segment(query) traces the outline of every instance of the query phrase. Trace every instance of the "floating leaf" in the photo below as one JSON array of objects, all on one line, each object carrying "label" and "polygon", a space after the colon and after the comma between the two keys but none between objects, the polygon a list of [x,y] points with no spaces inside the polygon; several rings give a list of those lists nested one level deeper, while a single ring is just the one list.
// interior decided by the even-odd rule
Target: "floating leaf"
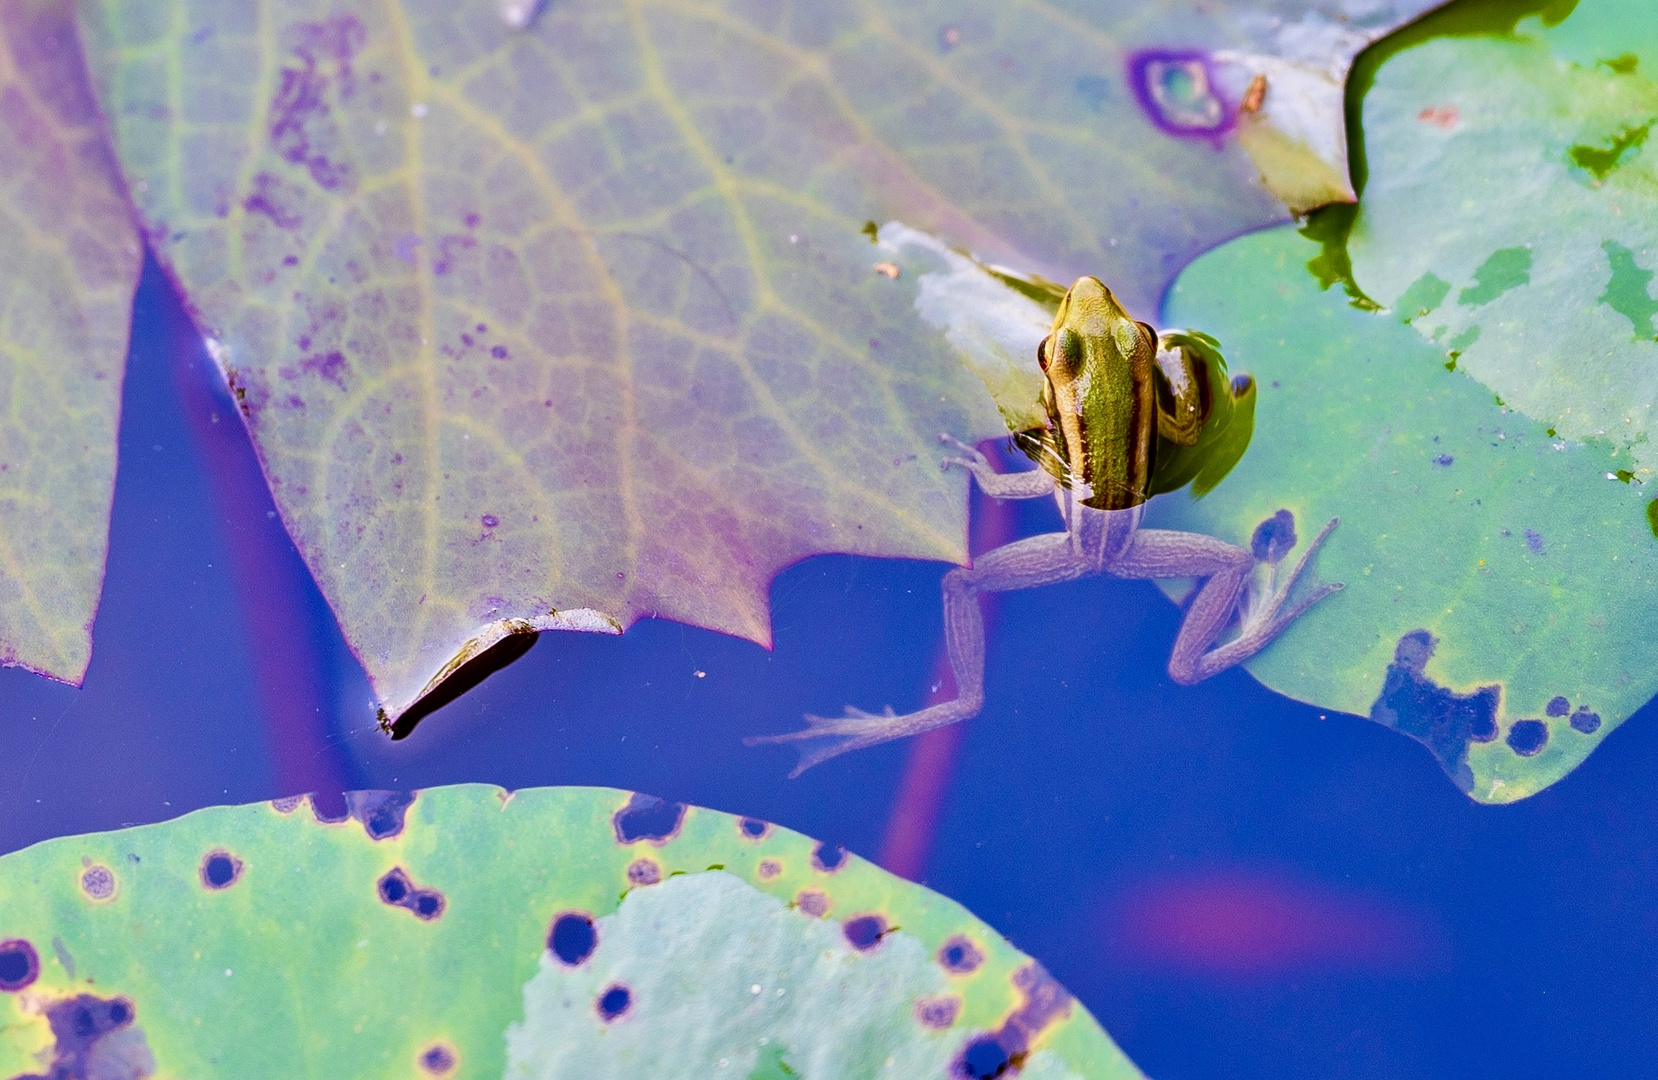
[{"label": "floating leaf", "polygon": [[1045,971],[956,904],[846,853],[762,822],[604,788],[547,788],[510,793],[480,784],[413,793],[356,792],[331,811],[318,799],[204,810],[162,825],[50,841],[0,859],[0,1073],[29,1075],[72,1060],[97,1076],[337,1077],[366,1075],[657,1078],[665,1076],[993,1076],[1022,1060],[1020,1075],[1053,1079],[1140,1076],[1088,1014]]},{"label": "floating leaf", "polygon": [[551,4],[532,20],[522,4],[347,0],[319,15],[276,4],[223,8],[82,1],[119,153],[156,251],[182,284],[239,399],[284,518],[393,718],[463,658],[525,628],[617,629],[649,613],[767,641],[766,585],[778,568],[818,551],[964,558],[964,478],[936,470],[933,434],[990,435],[1002,429],[981,390],[910,310],[914,288],[876,272],[862,223],[899,219],[985,257],[1060,281],[1095,272],[1145,316],[1179,265],[1217,240],[1284,216],[1228,136],[1238,101],[1226,82],[1251,57],[1280,55],[1339,74],[1362,45],[1427,2],[1233,10],[1170,0],[1124,18],[1104,6],[1081,14],[1033,3],[865,5],[842,1],[777,8],[715,3]]},{"label": "floating leaf", "polygon": [[1230,477],[1202,501],[1175,494],[1152,501],[1147,524],[1206,532],[1241,543],[1280,508],[1290,510],[1304,536],[1334,516],[1342,521],[1318,555],[1317,575],[1348,587],[1307,612],[1246,666],[1267,686],[1296,698],[1378,720],[1424,742],[1459,786],[1481,801],[1510,802],[1545,788],[1580,763],[1607,733],[1658,690],[1658,639],[1652,617],[1658,551],[1638,486],[1617,482],[1611,445],[1560,441],[1540,422],[1508,408],[1396,315],[1355,309],[1338,291],[1323,291],[1306,266],[1320,248],[1286,228],[1235,240],[1189,266],[1170,294],[1168,319],[1204,328],[1225,343],[1231,364],[1256,376],[1259,394],[1253,443]]},{"label": "floating leaf", "polygon": [[131,306],[141,255],[85,73],[72,12],[53,0],[0,1],[0,664],[16,664],[77,684],[89,663],[91,626],[102,583],[115,470],[116,428]]},{"label": "floating leaf", "polygon": [[[1348,245],[1356,284],[1371,298],[1391,307],[1465,373],[1520,411],[1569,440],[1595,440],[1615,450],[1615,465],[1645,480],[1658,465],[1654,405],[1658,400],[1658,304],[1649,291],[1658,256],[1658,155],[1646,146],[1647,132],[1658,119],[1658,38],[1646,4],[1609,1],[1583,5],[1553,31],[1528,20],[1517,36],[1441,39],[1401,52],[1381,67],[1363,105],[1369,178]],[[1548,39],[1558,35],[1570,40],[1569,60],[1557,54]],[[1603,470],[1582,475],[1584,484],[1600,484]],[[1644,46],[1653,63],[1637,63]]]}]

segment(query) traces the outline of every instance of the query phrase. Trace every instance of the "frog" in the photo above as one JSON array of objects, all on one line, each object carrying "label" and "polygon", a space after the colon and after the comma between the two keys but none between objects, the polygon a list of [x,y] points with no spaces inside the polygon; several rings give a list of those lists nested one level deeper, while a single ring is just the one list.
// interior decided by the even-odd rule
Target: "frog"
[{"label": "frog", "polygon": [[[1104,573],[1127,579],[1196,579],[1166,667],[1174,683],[1191,686],[1247,660],[1263,649],[1311,607],[1344,587],[1342,582],[1318,582],[1294,594],[1316,553],[1340,522],[1331,518],[1280,580],[1279,565],[1296,544],[1293,514],[1281,508],[1256,527],[1249,549],[1200,533],[1141,527],[1146,501],[1208,472],[1193,488],[1212,487],[1242,453],[1249,434],[1216,437],[1220,409],[1246,397],[1252,426],[1254,385],[1246,374],[1227,382],[1214,340],[1193,332],[1158,332],[1133,319],[1099,278],[1085,275],[1063,292],[1050,331],[1037,348],[1045,426],[1013,437],[1038,467],[1027,471],[999,472],[979,449],[944,432],[938,441],[955,452],[940,460],[941,469],[963,468],[983,493],[998,500],[1056,499],[1064,529],[1015,540],[945,573],[942,586],[945,638],[957,696],[910,713],[868,712],[849,705],[841,717],[805,716],[805,729],[747,738],[748,744],[797,743],[801,758],[791,777],[840,755],[974,718],[984,706],[985,635],[980,596],[1072,581]],[[1203,456],[1205,437],[1223,446],[1219,463]]]}]

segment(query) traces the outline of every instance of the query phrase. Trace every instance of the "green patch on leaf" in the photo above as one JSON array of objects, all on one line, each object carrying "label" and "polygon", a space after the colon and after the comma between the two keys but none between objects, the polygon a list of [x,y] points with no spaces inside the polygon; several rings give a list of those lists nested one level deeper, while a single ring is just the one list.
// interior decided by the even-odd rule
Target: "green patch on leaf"
[{"label": "green patch on leaf", "polygon": [[1654,339],[1653,315],[1658,313],[1658,302],[1650,294],[1649,285],[1654,275],[1653,271],[1643,269],[1636,264],[1634,251],[1612,240],[1607,240],[1602,243],[1611,271],[1611,277],[1599,301],[1630,320],[1635,337],[1639,339]]},{"label": "green patch on leaf", "polygon": [[[1530,251],[1522,246],[1495,251],[1473,272],[1474,284],[1462,290],[1458,296],[1458,303],[1463,306],[1476,307],[1489,303],[1507,291],[1529,283],[1532,260]],[[1463,342],[1463,346],[1472,343],[1471,339]]]},{"label": "green patch on leaf", "polygon": [[1568,154],[1574,164],[1592,173],[1598,180],[1602,180],[1619,165],[1620,160],[1626,151],[1640,147],[1646,140],[1652,121],[1629,127],[1611,138],[1609,144],[1604,147],[1577,145],[1569,148]]},{"label": "green patch on leaf", "polygon": [[1403,322],[1408,322],[1429,314],[1439,306],[1450,292],[1451,285],[1430,272],[1423,274],[1404,291],[1395,303],[1395,310]]},{"label": "green patch on leaf", "polygon": [[[105,1062],[87,1075],[133,1077],[594,1076],[639,1080],[676,1076],[942,1076],[971,1041],[996,1038],[1040,1077],[1133,1079],[1140,1075],[1082,1008],[1037,965],[956,904],[849,855],[825,871],[809,838],[728,815],[597,787],[518,790],[466,785],[402,795],[370,791],[346,796],[352,817],[324,823],[304,799],[204,810],[161,825],[53,840],[0,859],[0,1075],[73,1074],[78,1061]],[[977,961],[945,967],[942,950]]]}]

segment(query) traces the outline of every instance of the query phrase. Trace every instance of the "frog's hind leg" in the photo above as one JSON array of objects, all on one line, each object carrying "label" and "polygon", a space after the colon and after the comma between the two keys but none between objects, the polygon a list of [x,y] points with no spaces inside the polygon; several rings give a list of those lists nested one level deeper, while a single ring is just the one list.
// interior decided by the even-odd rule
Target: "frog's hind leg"
[{"label": "frog's hind leg", "polygon": [[[1312,557],[1338,522],[1332,519],[1307,548],[1281,586],[1276,583],[1276,565],[1284,552],[1273,550],[1259,560],[1250,552],[1205,535],[1155,530],[1139,530],[1127,551],[1111,566],[1112,573],[1126,577],[1163,578],[1187,576],[1206,577],[1189,606],[1167,665],[1171,678],[1184,685],[1193,685],[1255,655],[1313,604],[1345,586],[1340,583],[1322,583],[1286,606],[1295,586]],[[1266,595],[1256,598],[1249,586],[1257,562],[1268,563]],[[1209,648],[1237,614],[1239,633],[1219,646]]]},{"label": "frog's hind leg", "polygon": [[971,718],[982,709],[985,650],[983,617],[978,597],[983,593],[1012,591],[1075,579],[1091,573],[1088,564],[1073,553],[1069,533],[1051,533],[1016,541],[982,555],[973,567],[952,569],[943,579],[943,600],[946,643],[957,690],[957,698],[898,716],[889,708],[878,715],[848,706],[843,717],[806,716],[807,728],[787,734],[749,737],[744,741],[750,745],[811,740],[822,740],[800,748],[800,760],[790,778],[835,756]]}]

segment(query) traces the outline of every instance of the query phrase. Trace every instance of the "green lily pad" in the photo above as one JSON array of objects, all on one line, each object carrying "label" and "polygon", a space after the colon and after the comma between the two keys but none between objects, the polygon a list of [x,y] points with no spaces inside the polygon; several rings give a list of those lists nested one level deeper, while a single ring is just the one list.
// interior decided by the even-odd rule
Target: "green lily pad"
[{"label": "green lily pad", "polygon": [[1221,340],[1235,369],[1252,372],[1260,389],[1253,442],[1234,472],[1205,499],[1169,495],[1150,504],[1147,523],[1204,532],[1243,542],[1257,523],[1281,508],[1292,510],[1303,539],[1333,516],[1342,520],[1317,558],[1317,575],[1348,587],[1310,610],[1246,666],[1268,687],[1319,706],[1372,717],[1422,741],[1461,788],[1483,802],[1508,802],[1534,793],[1568,773],[1621,721],[1658,691],[1658,639],[1650,623],[1658,554],[1640,487],[1606,478],[1628,459],[1607,442],[1578,443],[1553,436],[1545,424],[1507,406],[1397,315],[1356,309],[1338,290],[1324,291],[1306,266],[1321,249],[1290,229],[1276,229],[1236,240],[1194,262],[1171,290],[1168,320],[1202,328]]},{"label": "green lily pad", "polygon": [[354,792],[336,816],[303,799],[203,810],[166,824],[50,841],[0,859],[0,1073],[34,1075],[70,1061],[101,1078],[418,1076],[613,1077],[990,1076],[1022,1061],[1021,1075],[1055,1079],[1140,1076],[1083,1008],[1040,967],[956,904],[842,851],[764,822],[603,788],[544,788],[513,792],[466,784],[414,793]]},{"label": "green lily pad", "polygon": [[85,73],[72,12],[50,0],[23,0],[0,5],[0,664],[17,665],[78,685],[90,660],[92,623],[102,584],[116,462],[116,432],[131,305],[141,260],[137,238]]},{"label": "green lily pad", "polygon": [[[549,628],[617,631],[647,613],[769,641],[766,588],[777,569],[819,551],[964,559],[964,478],[935,469],[934,432],[990,436],[1002,426],[985,392],[911,311],[913,285],[876,274],[863,223],[899,219],[985,257],[1062,280],[1098,273],[1144,316],[1182,263],[1220,239],[1286,216],[1284,205],[1258,182],[1243,129],[1284,132],[1268,172],[1307,197],[1294,147],[1315,145],[1313,173],[1344,173],[1338,78],[1358,50],[1430,0],[1221,8],[1188,0],[1075,12],[1037,3],[810,4],[788,10],[720,2],[530,5],[347,0],[321,16],[278,5],[227,7],[80,1],[93,67],[123,166],[155,251],[181,284],[242,407],[285,521],[393,719],[469,658],[510,634]],[[1240,128],[1245,86],[1265,63],[1273,81]]]},{"label": "green lily pad", "polygon": [[[1606,2],[1583,5],[1552,29],[1527,19],[1513,36],[1437,40],[1399,53],[1380,68],[1363,110],[1369,178],[1349,243],[1354,280],[1369,297],[1392,308],[1469,375],[1516,409],[1573,442],[1589,440],[1611,448],[1614,470],[1649,480],[1658,461],[1653,405],[1658,399],[1658,303],[1648,289],[1658,260],[1658,155],[1645,145],[1648,131],[1658,120],[1658,34],[1645,4]],[[1596,485],[1605,474],[1585,472],[1582,483]],[[1565,56],[1550,42],[1562,39]]]}]

